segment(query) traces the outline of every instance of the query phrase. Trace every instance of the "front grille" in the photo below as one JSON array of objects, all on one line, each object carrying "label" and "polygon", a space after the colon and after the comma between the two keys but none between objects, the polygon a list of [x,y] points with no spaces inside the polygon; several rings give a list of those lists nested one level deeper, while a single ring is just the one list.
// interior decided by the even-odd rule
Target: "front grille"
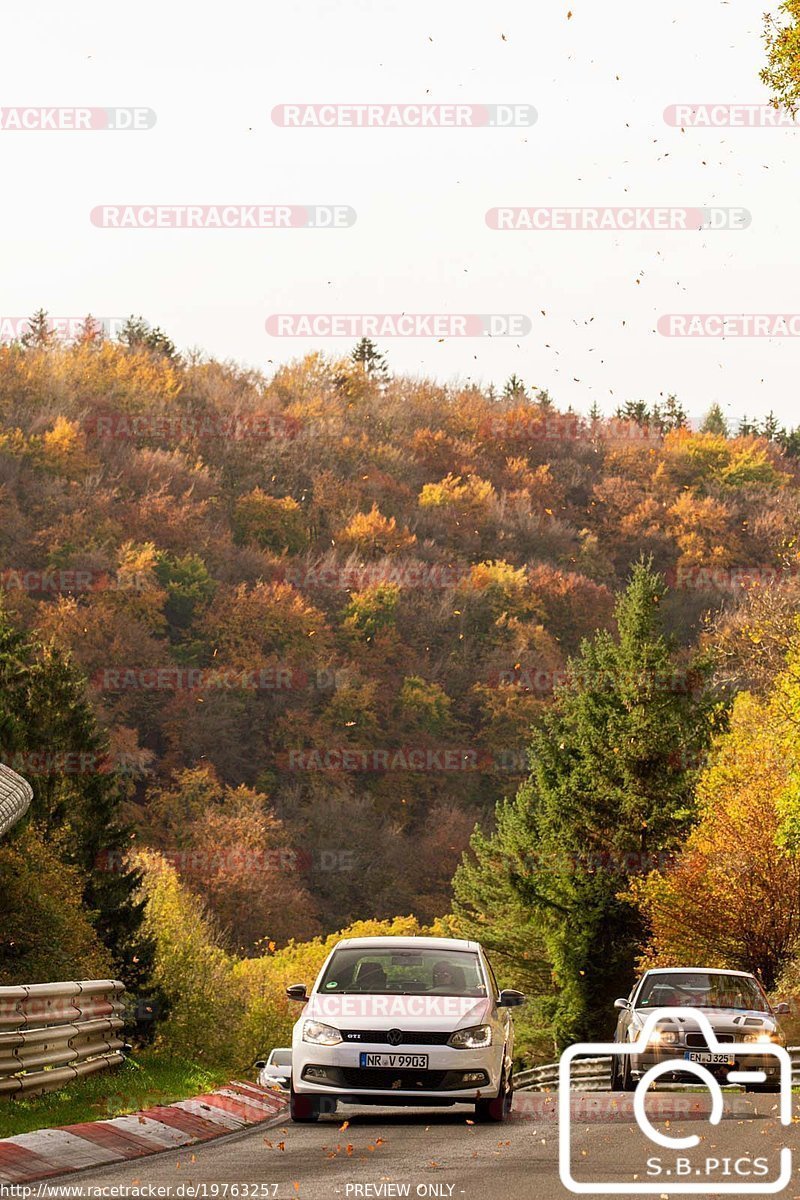
[{"label": "front grille", "polygon": [[401,1071],[384,1068],[340,1068],[345,1085],[349,1087],[380,1090],[436,1090],[442,1087],[447,1071],[415,1070]]},{"label": "front grille", "polygon": [[[708,1044],[705,1035],[699,1032],[695,1033],[690,1032],[686,1034],[686,1045],[693,1048],[708,1049]],[[716,1035],[718,1042],[723,1043],[733,1043],[736,1037],[730,1033],[720,1033]]]},{"label": "front grille", "polygon": [[344,1030],[341,1035],[344,1041],[350,1043],[384,1044],[421,1046],[446,1045],[451,1034],[447,1032],[397,1031],[401,1033],[401,1041],[389,1043],[388,1030]]}]

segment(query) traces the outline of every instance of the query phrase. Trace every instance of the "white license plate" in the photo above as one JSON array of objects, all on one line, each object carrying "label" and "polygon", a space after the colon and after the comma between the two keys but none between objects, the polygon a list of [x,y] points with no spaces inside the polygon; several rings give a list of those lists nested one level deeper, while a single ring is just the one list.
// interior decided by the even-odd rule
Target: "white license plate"
[{"label": "white license plate", "polygon": [[684,1060],[705,1065],[734,1066],[734,1059],[729,1054],[706,1052],[692,1052],[688,1051],[684,1053]]},{"label": "white license plate", "polygon": [[363,1068],[417,1069],[428,1069],[428,1054],[410,1054],[361,1052],[359,1058],[359,1065]]}]

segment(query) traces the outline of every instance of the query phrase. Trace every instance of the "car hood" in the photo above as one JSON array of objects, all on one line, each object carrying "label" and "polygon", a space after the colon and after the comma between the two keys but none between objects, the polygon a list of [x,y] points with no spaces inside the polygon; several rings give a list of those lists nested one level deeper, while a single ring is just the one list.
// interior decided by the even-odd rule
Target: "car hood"
[{"label": "car hood", "polygon": [[[753,1010],[733,1011],[700,1009],[715,1033],[731,1033],[740,1041],[748,1034],[761,1032],[768,1033],[780,1032],[779,1023],[773,1015]],[[668,1027],[673,1024],[687,1031],[696,1031],[700,1028],[699,1023],[681,1007],[665,1010],[663,1018],[659,1019],[659,1026]],[[635,1009],[633,1014],[637,1028],[641,1029],[653,1009]]]},{"label": "car hood", "polygon": [[327,995],[313,994],[303,1012],[304,1018],[331,1024],[340,1029],[359,1030],[388,1030],[396,1028],[406,1031],[450,1031],[483,1023],[488,1019],[491,1009],[491,1001],[484,997],[461,997],[428,995],[406,996],[395,994],[355,994]]}]

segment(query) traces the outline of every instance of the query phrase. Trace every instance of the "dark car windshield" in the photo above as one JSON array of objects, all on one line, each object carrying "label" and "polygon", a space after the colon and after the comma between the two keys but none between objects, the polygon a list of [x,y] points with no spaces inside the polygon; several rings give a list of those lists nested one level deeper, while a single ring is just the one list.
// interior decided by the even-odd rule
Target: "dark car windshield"
[{"label": "dark car windshield", "polygon": [[678,971],[647,975],[635,1003],[637,1008],[676,1007],[691,1007],[704,1009],[769,1011],[768,1003],[756,980],[752,977],[723,973],[685,972]]},{"label": "dark car windshield", "polygon": [[466,951],[400,948],[363,948],[343,948],[334,952],[320,985],[319,992],[323,994],[353,994],[357,993],[414,995],[425,994],[476,997],[486,996],[486,989],[477,953]]}]

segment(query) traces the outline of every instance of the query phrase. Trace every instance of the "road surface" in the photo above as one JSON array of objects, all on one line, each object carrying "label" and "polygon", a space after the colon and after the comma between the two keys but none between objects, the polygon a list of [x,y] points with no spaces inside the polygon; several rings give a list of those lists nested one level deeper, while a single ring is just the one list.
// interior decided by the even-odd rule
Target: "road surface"
[{"label": "road surface", "polygon": [[[250,1184],[248,1195],[257,1199],[362,1200],[402,1196],[460,1200],[564,1200],[570,1194],[559,1180],[559,1134],[557,1120],[531,1104],[530,1092],[510,1121],[502,1125],[473,1125],[470,1110],[346,1109],[311,1126],[293,1125],[284,1120],[207,1143],[133,1162],[82,1172],[51,1183],[44,1196],[67,1195],[99,1195],[88,1188],[137,1188],[135,1192],[105,1190],[104,1196],[142,1195],[207,1200],[232,1196],[230,1184]],[[696,1133],[703,1139],[691,1162],[718,1161],[712,1178],[729,1183],[736,1179],[734,1164],[751,1171],[756,1160],[769,1160],[771,1178],[776,1177],[779,1147],[799,1143],[797,1123],[786,1129],[778,1123],[774,1097],[736,1097],[735,1111],[714,1129],[703,1119],[659,1123],[658,1128],[674,1137]],[[598,1111],[580,1110],[572,1133],[574,1171],[582,1179],[612,1183],[633,1180],[655,1182],[647,1173],[647,1157],[662,1156],[661,1172],[680,1155],[648,1143],[632,1120],[615,1118],[616,1097],[604,1092]],[[662,1173],[654,1195],[669,1195],[667,1176]],[[783,1193],[788,1199],[800,1195],[800,1186],[791,1186]]]}]

